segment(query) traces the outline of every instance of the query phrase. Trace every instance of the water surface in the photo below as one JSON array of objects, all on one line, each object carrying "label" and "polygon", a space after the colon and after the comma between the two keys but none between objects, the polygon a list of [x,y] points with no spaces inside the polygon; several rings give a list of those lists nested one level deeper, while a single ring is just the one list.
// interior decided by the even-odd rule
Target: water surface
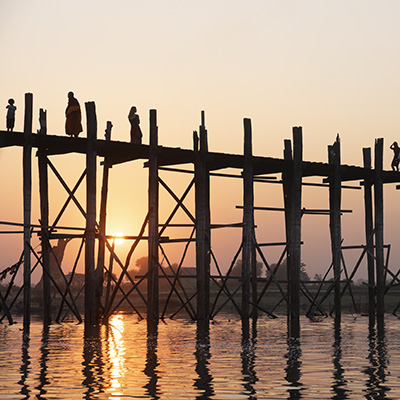
[{"label": "water surface", "polygon": [[155,326],[132,315],[122,314],[113,316],[108,327],[102,326],[98,337],[84,339],[84,325],[69,324],[55,325],[44,328],[41,321],[32,321],[29,334],[24,334],[21,323],[0,326],[0,399],[9,399],[209,399],[400,399],[400,322],[394,316],[387,316],[385,336],[379,338],[368,327],[368,317],[343,316],[342,330],[335,332],[332,318],[316,323],[303,318],[300,341],[287,339],[285,317],[274,320],[264,317],[245,325],[235,317],[223,315],[208,327],[184,320],[168,320]]}]

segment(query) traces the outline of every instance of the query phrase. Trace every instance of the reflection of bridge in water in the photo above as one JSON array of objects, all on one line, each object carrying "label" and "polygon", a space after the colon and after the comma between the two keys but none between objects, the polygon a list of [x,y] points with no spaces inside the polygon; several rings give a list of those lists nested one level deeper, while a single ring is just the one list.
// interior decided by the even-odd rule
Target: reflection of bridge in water
[{"label": "reflection of bridge in water", "polygon": [[[46,113],[40,109],[40,129],[36,135],[32,133],[32,94],[26,94],[24,133],[0,131],[0,147],[23,146],[23,173],[24,223],[2,222],[3,225],[23,226],[24,251],[19,262],[2,273],[11,275],[10,283],[0,298],[3,317],[12,322],[13,307],[19,296],[23,297],[24,326],[29,325],[31,310],[31,272],[38,266],[42,269],[44,320],[51,321],[53,317],[51,287],[59,293],[61,300],[57,314],[58,321],[66,308],[77,320],[82,321],[79,298],[84,295],[84,318],[87,328],[107,320],[124,302],[141,317],[144,308],[149,321],[183,312],[194,320],[209,320],[228,304],[244,319],[264,313],[274,317],[274,307],[267,308],[262,302],[273,289],[287,306],[289,334],[299,337],[300,297],[310,302],[308,316],[335,314],[335,320],[340,322],[342,295],[349,294],[356,309],[351,282],[363,259],[367,259],[368,277],[369,314],[372,321],[377,316],[382,323],[385,310],[385,294],[400,282],[397,274],[389,270],[383,239],[383,183],[400,182],[400,175],[392,171],[383,171],[383,139],[376,139],[374,169],[371,160],[371,148],[363,149],[364,167],[341,165],[339,136],[329,148],[329,163],[306,162],[302,158],[302,128],[293,127],[293,140],[284,140],[284,159],[253,156],[251,121],[244,118],[244,155],[209,152],[204,114],[199,129],[193,136],[193,150],[159,146],[156,110],[150,110],[150,145],[142,145],[111,141],[112,123],[107,123],[106,140],[97,140],[97,122],[94,102],[86,103],[87,125],[87,138],[72,138],[47,134]],[[129,237],[133,242],[125,263],[120,259],[106,230],[106,217],[109,170],[113,165],[143,159],[148,169],[148,212],[138,235]],[[304,214],[329,215],[332,255],[332,264],[321,282],[305,282],[300,279],[301,259],[301,219]],[[210,176],[242,179],[243,188],[243,220],[237,224],[215,225],[210,222]],[[348,181],[360,181],[364,191],[366,245],[342,247],[341,214],[350,210],[341,210],[341,189],[361,189],[341,184]],[[211,231],[226,227],[242,228],[242,242],[226,274],[222,273],[211,247]],[[286,241],[282,243],[256,243],[254,212],[257,208],[285,212]],[[57,259],[50,240],[80,237],[82,244],[73,270],[67,277],[63,272],[59,260],[55,263],[59,275],[56,280],[49,265]],[[70,188],[52,162],[50,156],[71,153],[86,154],[86,168],[74,187]],[[277,183],[283,186],[284,204],[282,208],[254,207],[254,182]],[[302,185],[326,186],[329,191],[329,210],[310,210],[302,207]],[[49,196],[48,173],[50,168],[69,195],[56,220],[49,222]],[[38,149],[41,224],[31,224],[32,148]],[[127,272],[131,258],[140,241],[148,241],[148,272],[138,280]],[[160,170],[189,174],[193,176],[184,193],[179,197],[159,175]],[[59,220],[70,202],[76,205],[87,222],[85,228],[59,226]],[[159,223],[159,186],[166,189],[176,204],[166,221]],[[183,242],[185,250],[179,265],[174,269],[166,256],[164,244]],[[188,247],[194,241],[196,250],[196,274],[188,277],[182,274],[184,258]],[[102,157],[103,175],[99,217],[97,221],[96,193],[97,157]],[[78,276],[74,271],[83,247],[85,268],[84,282],[76,293],[71,289]],[[272,268],[263,252],[263,246],[282,246],[283,250],[278,263]],[[342,250],[358,247],[362,255],[351,270],[345,265]],[[178,226],[192,228],[190,238],[179,239],[165,236],[165,229]],[[81,205],[74,193],[86,178],[86,209]],[[268,272],[267,278],[257,279],[256,257],[260,258]],[[287,281],[278,281],[275,275],[287,256]],[[236,279],[230,275],[239,255],[242,261],[242,276]],[[41,237],[41,254],[32,249],[31,238],[34,231]],[[12,287],[17,273],[23,273],[23,286],[13,295]],[[178,210],[183,210],[190,221],[186,224],[172,222]],[[184,202],[194,187],[195,212],[191,212]],[[325,180],[322,184],[302,182],[302,177],[321,176]],[[160,301],[160,280],[167,284],[169,294]],[[331,296],[334,300],[334,310],[324,311],[326,300]],[[168,261],[168,272],[159,264],[159,253]],[[215,172],[228,168],[238,169],[241,174]],[[210,275],[210,264],[215,264],[218,275]],[[106,252],[110,254],[111,264],[105,265]],[[329,270],[333,270],[333,280],[326,280]],[[171,167],[185,163],[189,169]],[[196,285],[187,285],[187,279],[196,281]],[[124,279],[130,282],[129,287],[122,285]],[[281,174],[280,181],[270,174]]]}]

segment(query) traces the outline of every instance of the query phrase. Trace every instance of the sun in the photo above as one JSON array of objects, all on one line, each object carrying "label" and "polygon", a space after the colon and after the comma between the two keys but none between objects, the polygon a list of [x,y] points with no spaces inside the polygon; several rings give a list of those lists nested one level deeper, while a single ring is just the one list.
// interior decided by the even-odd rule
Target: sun
[{"label": "sun", "polygon": [[123,234],[119,232],[115,232],[113,235],[114,241],[115,241],[115,245],[119,245],[123,243],[125,241],[124,236]]}]

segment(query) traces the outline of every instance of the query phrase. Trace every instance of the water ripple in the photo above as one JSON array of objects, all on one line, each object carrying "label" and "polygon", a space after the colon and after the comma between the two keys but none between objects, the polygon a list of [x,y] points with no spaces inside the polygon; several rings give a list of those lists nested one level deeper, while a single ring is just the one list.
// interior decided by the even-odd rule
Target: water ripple
[{"label": "water ripple", "polygon": [[368,328],[368,319],[345,316],[340,331],[334,329],[334,322],[328,318],[316,324],[302,318],[302,331],[300,340],[287,340],[284,319],[274,320],[259,318],[256,324],[221,317],[213,325],[190,323],[184,320],[170,321],[166,324],[154,325],[130,315],[114,315],[110,321],[110,325],[102,327],[98,338],[83,338],[83,325],[65,324],[45,327],[39,322],[33,322],[29,334],[24,334],[17,325],[0,325],[0,372],[2,377],[0,399],[122,399],[126,398],[157,399],[271,399],[400,399],[400,356],[397,350],[400,344],[400,327],[397,319],[387,316],[385,337],[378,337],[375,331]]}]

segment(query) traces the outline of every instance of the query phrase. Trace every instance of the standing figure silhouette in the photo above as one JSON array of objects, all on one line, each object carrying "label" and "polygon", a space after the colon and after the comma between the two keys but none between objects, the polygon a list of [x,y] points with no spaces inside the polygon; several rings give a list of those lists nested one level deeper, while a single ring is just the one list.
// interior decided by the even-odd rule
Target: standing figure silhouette
[{"label": "standing figure silhouette", "polygon": [[130,122],[131,126],[130,134],[131,138],[131,143],[137,144],[141,144],[142,140],[142,134],[140,126],[140,120],[138,114],[135,114],[137,110],[135,106],[132,106],[129,113],[128,118]]},{"label": "standing figure silhouette", "polygon": [[74,92],[68,92],[68,104],[65,112],[66,116],[65,129],[66,134],[70,136],[78,137],[79,133],[83,131],[81,123],[81,111],[80,106],[78,100],[74,96]]}]

